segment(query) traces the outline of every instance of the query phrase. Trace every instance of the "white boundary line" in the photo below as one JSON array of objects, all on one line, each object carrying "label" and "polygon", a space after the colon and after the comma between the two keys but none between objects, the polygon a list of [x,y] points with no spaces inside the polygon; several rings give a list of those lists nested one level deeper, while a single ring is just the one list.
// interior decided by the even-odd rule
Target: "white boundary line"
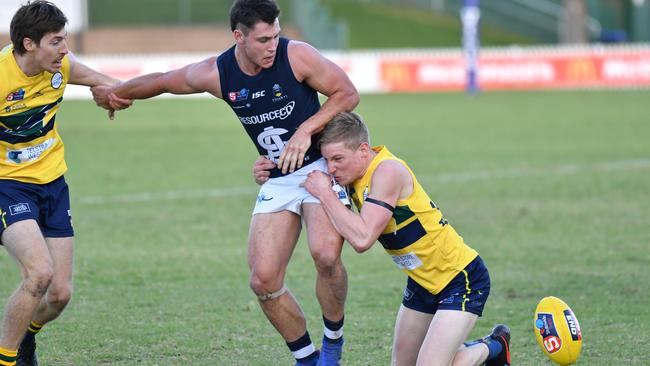
[{"label": "white boundary line", "polygon": [[470,171],[464,172],[423,175],[418,177],[418,181],[435,182],[462,182],[514,178],[522,178],[544,176],[549,175],[553,176],[578,174],[584,172],[588,173],[592,172],[597,173],[627,170],[650,168],[650,159],[636,159],[632,160],[626,160],[606,162],[591,164],[570,164],[546,167],[544,168],[516,168],[503,170],[485,171]]},{"label": "white boundary line", "polygon": [[[554,166],[543,168],[521,168],[487,171],[473,171],[424,175],[417,178],[422,182],[467,182],[489,180],[546,176],[570,175],[584,173],[604,173],[608,172],[650,168],[650,159],[635,159],[629,160],[614,161],[591,164],[570,164]],[[137,203],[155,201],[171,201],[183,199],[191,199],[216,198],[251,195],[255,194],[259,190],[255,187],[248,186],[244,187],[232,187],[198,190],[155,192],[147,192],[100,196],[84,196],[79,199],[79,203],[83,205],[94,205],[112,203]]]},{"label": "white boundary line", "polygon": [[177,191],[159,192],[145,192],[129,194],[123,194],[103,196],[89,196],[81,197],[79,203],[86,205],[93,205],[111,203],[135,203],[155,201],[170,201],[182,199],[209,198],[214,198],[249,195],[255,194],[258,190],[254,187],[231,187],[229,188],[220,188],[200,190]]}]

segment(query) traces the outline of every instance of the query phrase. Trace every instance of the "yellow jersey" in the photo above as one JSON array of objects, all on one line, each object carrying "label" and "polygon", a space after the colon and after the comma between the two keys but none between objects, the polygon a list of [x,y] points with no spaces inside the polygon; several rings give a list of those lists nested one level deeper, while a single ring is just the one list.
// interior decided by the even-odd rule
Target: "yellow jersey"
[{"label": "yellow jersey", "polygon": [[398,200],[391,219],[378,239],[397,266],[416,282],[433,294],[437,294],[478,255],[476,251],[464,243],[463,239],[444,218],[440,210],[431,200],[419,183],[411,170],[405,162],[397,158],[382,145],[372,149],[377,153],[363,177],[353,182],[351,192],[352,198],[359,211],[372,190],[372,175],[380,163],[387,160],[396,160],[410,172],[413,182],[413,192],[408,198]]},{"label": "yellow jersey", "polygon": [[52,73],[46,71],[31,77],[25,75],[18,65],[13,52],[13,46],[7,46],[0,53],[0,104],[0,179],[10,179],[29,183],[44,184],[52,181],[64,174],[67,168],[64,158],[64,147],[55,124],[56,115],[63,97],[64,91],[70,76],[70,63],[67,55],[63,59],[60,72]]}]

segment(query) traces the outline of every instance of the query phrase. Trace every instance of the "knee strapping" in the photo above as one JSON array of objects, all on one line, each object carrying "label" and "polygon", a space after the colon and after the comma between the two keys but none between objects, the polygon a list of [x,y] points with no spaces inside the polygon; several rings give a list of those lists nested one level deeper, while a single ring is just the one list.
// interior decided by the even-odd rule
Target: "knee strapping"
[{"label": "knee strapping", "polygon": [[284,283],[282,287],[282,288],[277,291],[260,295],[256,295],[260,301],[266,301],[271,300],[277,298],[281,296],[288,291],[288,287]]}]

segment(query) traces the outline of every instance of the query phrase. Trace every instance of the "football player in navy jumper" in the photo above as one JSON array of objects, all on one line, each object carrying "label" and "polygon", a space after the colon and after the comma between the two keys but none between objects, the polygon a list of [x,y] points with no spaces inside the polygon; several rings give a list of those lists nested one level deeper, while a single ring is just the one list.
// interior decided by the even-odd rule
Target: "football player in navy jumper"
[{"label": "football player in navy jumper", "polygon": [[[128,81],[117,88],[98,87],[93,89],[96,103],[110,110],[120,109],[123,99],[145,99],[164,93],[180,94],[209,93],[229,104],[261,155],[267,156],[271,161],[264,163],[270,178],[260,189],[250,226],[248,249],[251,288],[257,296],[263,312],[284,339],[299,365],[338,365],[343,345],[344,304],[347,292],[347,274],[341,259],[342,239],[330,222],[317,199],[299,185],[314,168],[326,171],[326,165],[317,147],[315,136],[339,112],[352,110],[360,101],[357,91],[343,70],[325,57],[309,44],[280,37],[279,9],[274,0],[236,0],[230,9],[230,20],[235,44],[223,53],[169,72],[148,74]],[[301,230],[301,219],[306,223],[309,248],[317,270],[316,292],[324,320],[324,338],[320,353],[312,343],[307,330],[305,317],[297,301],[284,282],[286,270]],[[319,102],[318,93],[328,97],[322,106]],[[347,200],[343,190],[340,198]]]}]

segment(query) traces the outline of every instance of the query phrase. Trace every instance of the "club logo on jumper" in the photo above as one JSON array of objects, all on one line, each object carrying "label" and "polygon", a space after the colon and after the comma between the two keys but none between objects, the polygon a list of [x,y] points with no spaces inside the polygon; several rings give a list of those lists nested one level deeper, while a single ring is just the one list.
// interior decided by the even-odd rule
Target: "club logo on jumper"
[{"label": "club logo on jumper", "polygon": [[30,207],[28,203],[18,203],[18,204],[10,206],[9,207],[9,212],[12,216],[26,213],[31,212],[31,211]]},{"label": "club logo on jumper", "polygon": [[249,95],[249,90],[245,88],[244,88],[239,91],[231,92],[229,92],[229,98],[231,102],[238,102],[243,100],[247,100]]},{"label": "club logo on jumper", "polygon": [[39,158],[42,154],[45,151],[54,145],[56,140],[52,138],[47,140],[40,144],[19,150],[8,150],[6,154],[8,161],[18,164],[33,161]]},{"label": "club logo on jumper", "polygon": [[273,94],[275,97],[279,97],[283,95],[282,91],[282,87],[278,84],[274,84],[272,88],[273,92]]},{"label": "club logo on jumper", "polygon": [[260,192],[260,193],[257,198],[257,202],[258,204],[263,202],[272,200],[273,198],[274,197],[270,197],[266,196],[264,192]]},{"label": "club logo on jumper", "polygon": [[538,329],[542,338],[545,349],[550,353],[554,353],[561,349],[562,345],[562,341],[558,334],[552,314],[548,313],[539,313],[536,320],[535,325]]},{"label": "club logo on jumper", "polygon": [[295,102],[291,100],[288,104],[281,108],[276,110],[258,115],[246,117],[239,117],[241,123],[249,125],[258,124],[278,119],[283,120],[290,116],[295,106]]},{"label": "club logo on jumper", "polygon": [[288,98],[288,95],[284,95],[282,87],[278,84],[274,84],[272,88],[272,92],[274,97],[272,99],[273,102],[277,102],[285,99]]},{"label": "club logo on jumper", "polygon": [[63,83],[63,75],[59,72],[54,73],[51,80],[51,86],[55,89],[59,89]]},{"label": "club logo on jumper", "polygon": [[267,150],[267,157],[275,163],[277,163],[277,160],[280,156],[285,144],[281,136],[289,131],[285,129],[281,128],[275,128],[272,126],[266,127],[262,133],[258,135],[257,140],[258,143],[262,148]]},{"label": "club logo on jumper", "polygon": [[25,95],[25,90],[21,88],[17,91],[11,93],[6,97],[6,101],[11,102],[9,101],[14,101],[23,100]]}]

